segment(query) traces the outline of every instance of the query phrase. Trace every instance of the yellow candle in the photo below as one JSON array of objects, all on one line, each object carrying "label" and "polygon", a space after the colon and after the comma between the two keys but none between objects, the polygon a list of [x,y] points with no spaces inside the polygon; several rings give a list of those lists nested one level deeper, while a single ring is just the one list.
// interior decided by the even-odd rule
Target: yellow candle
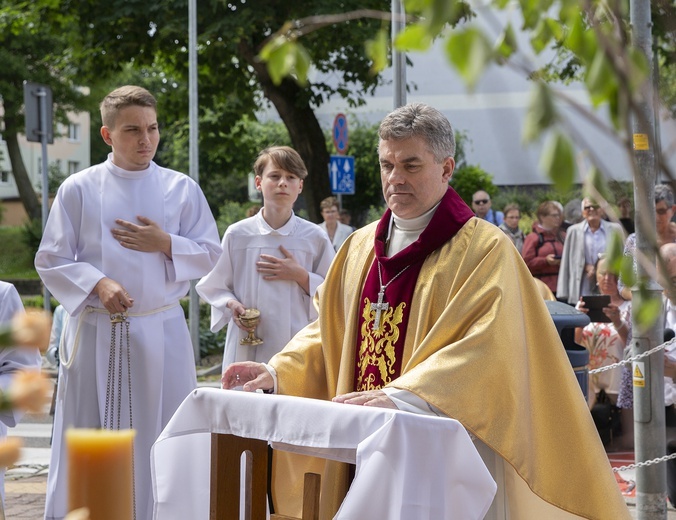
[{"label": "yellow candle", "polygon": [[89,508],[91,520],[131,520],[133,516],[133,464],[132,449],[135,430],[122,430],[68,429],[65,434],[69,465],[68,476],[68,510],[72,511],[83,507]]}]

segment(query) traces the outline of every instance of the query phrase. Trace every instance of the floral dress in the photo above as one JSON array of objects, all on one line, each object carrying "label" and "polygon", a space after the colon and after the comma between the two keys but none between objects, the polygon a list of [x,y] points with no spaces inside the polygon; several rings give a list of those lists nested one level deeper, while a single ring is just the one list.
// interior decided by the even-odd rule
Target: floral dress
[{"label": "floral dress", "polygon": [[[583,328],[582,333],[581,345],[588,349],[590,354],[589,365],[590,370],[599,368],[617,363],[624,358],[624,352],[626,345],[612,323],[598,322],[592,322]],[[620,391],[622,375],[621,366],[610,370],[590,375],[589,380],[589,391],[590,403],[593,403],[596,394],[602,389],[608,394],[617,396]],[[626,322],[627,326],[631,327],[631,302],[625,301],[619,306],[621,319]]]}]

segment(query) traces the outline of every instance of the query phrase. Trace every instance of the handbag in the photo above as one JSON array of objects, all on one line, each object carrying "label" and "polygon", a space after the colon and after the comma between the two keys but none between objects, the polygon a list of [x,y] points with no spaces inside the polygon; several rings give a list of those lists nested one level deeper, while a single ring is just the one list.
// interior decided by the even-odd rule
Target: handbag
[{"label": "handbag", "polygon": [[605,447],[613,442],[614,438],[620,436],[622,433],[620,414],[621,412],[619,408],[613,404],[602,388],[597,395],[597,399],[591,410],[591,414],[602,442]]}]

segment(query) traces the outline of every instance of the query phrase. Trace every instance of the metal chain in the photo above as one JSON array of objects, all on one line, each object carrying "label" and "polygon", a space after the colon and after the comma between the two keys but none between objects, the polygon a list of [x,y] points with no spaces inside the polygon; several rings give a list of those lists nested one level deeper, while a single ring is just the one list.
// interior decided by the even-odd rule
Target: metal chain
[{"label": "metal chain", "polygon": [[[126,327],[127,345],[127,358],[128,380],[129,410],[129,426],[131,430],[133,427],[132,400],[132,393],[131,360],[130,339],[130,324],[128,319],[125,322]],[[136,520],[136,508],[135,485],[135,472],[133,468],[135,461],[135,456],[134,445],[132,442],[132,496],[134,516],[134,520]]]},{"label": "metal chain", "polygon": [[676,453],[673,454],[649,460],[650,461],[644,461],[629,465],[625,466],[617,467],[612,468],[615,473],[622,471],[648,466],[667,461],[676,458]]},{"label": "metal chain", "polygon": [[[111,328],[111,345],[109,361],[104,422],[104,429],[121,429],[122,381],[123,374],[122,370],[124,351],[126,350],[128,383],[129,417],[129,428],[133,428],[132,400],[130,323],[126,313],[110,314]],[[133,518],[136,519],[135,473],[134,468],[135,454],[134,445],[132,441],[132,484]],[[115,407],[117,407],[117,425],[113,428],[113,417],[115,413]],[[117,327],[120,323],[119,349],[117,349]],[[115,364],[117,358],[117,375]],[[123,346],[126,339],[126,349]],[[115,394],[117,398],[113,403]]]},{"label": "metal chain", "polygon": [[112,409],[112,395],[114,391],[116,345],[117,344],[116,337],[116,323],[118,323],[118,315],[114,314],[110,314],[111,328],[111,340],[109,358],[106,394],[103,429],[112,429],[112,419],[114,411]]},{"label": "metal chain", "polygon": [[[126,338],[128,343],[128,335],[125,339],[123,328],[126,321],[126,317],[124,317],[120,327],[119,347],[118,364],[118,369],[117,394],[116,404],[117,408],[117,419],[116,430],[121,430],[121,415],[122,393],[122,386],[123,374],[122,370],[123,352],[123,344]],[[129,372],[127,377],[130,377]]]},{"label": "metal chain", "polygon": [[604,372],[622,366],[627,365],[635,361],[642,359],[662,350],[676,342],[676,337],[647,351],[637,355],[610,365],[605,366],[590,370],[587,372],[591,375]]},{"label": "metal chain", "polygon": [[[629,364],[649,356],[662,350],[676,342],[676,338],[672,339],[649,350],[629,358],[610,365],[605,366],[588,371],[590,375],[600,373]],[[666,455],[661,457],[624,466],[616,467],[612,468],[614,473],[648,466],[668,461],[669,460],[676,459],[676,452],[670,455]]]}]

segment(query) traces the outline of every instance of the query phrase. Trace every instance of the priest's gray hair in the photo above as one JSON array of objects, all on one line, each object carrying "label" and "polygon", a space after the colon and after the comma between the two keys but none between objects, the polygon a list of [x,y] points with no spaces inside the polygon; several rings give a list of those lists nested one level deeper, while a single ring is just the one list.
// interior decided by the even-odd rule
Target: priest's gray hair
[{"label": "priest's gray hair", "polygon": [[125,85],[114,90],[107,95],[100,104],[100,108],[103,125],[113,129],[116,117],[120,110],[132,106],[150,107],[156,110],[157,104],[155,97],[149,91],[142,87],[133,85]]},{"label": "priest's gray hair", "polygon": [[385,117],[380,124],[379,131],[380,140],[401,140],[415,137],[419,137],[425,140],[437,163],[442,163],[446,158],[455,156],[455,140],[452,126],[448,119],[438,110],[428,105],[421,103],[411,103],[396,109]]}]

